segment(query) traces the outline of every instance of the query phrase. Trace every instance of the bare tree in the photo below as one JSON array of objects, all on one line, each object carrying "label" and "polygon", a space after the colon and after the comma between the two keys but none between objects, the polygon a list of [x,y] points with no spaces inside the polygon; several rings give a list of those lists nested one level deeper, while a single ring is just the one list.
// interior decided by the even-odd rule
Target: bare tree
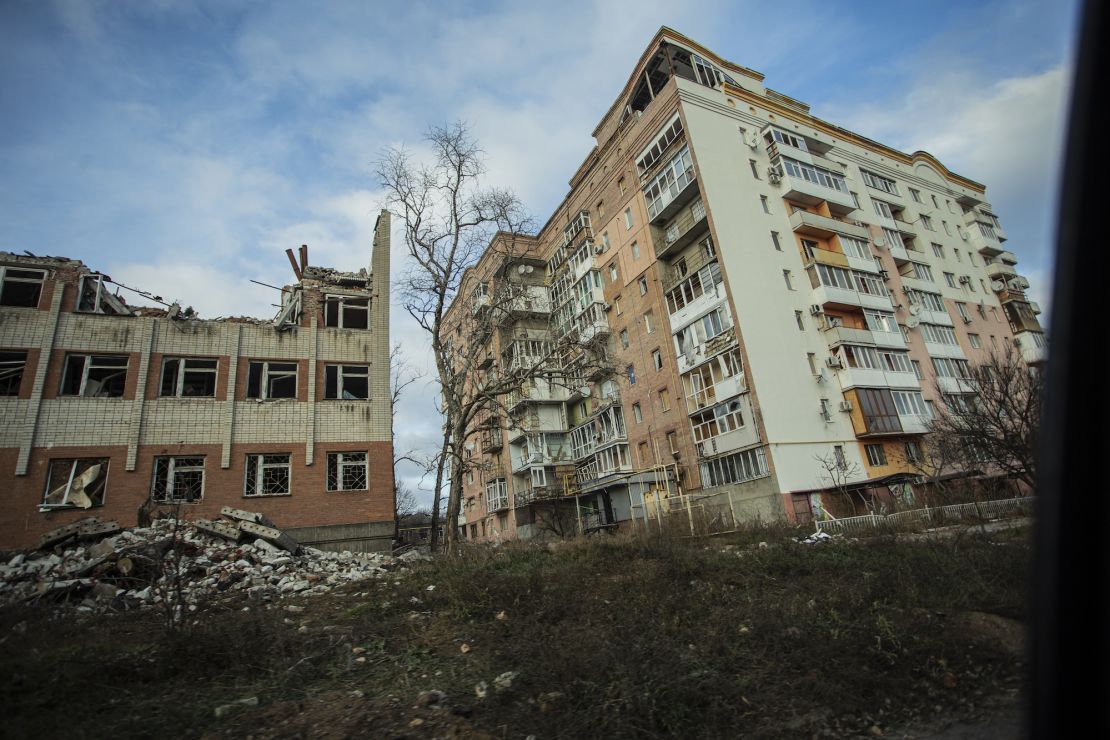
[{"label": "bare tree", "polygon": [[852,489],[851,482],[862,478],[862,468],[858,463],[846,460],[841,452],[838,456],[831,453],[823,456],[814,455],[814,458],[821,470],[821,478],[825,481],[830,489],[838,493],[846,500],[851,500],[851,495],[854,490],[866,510],[871,513],[876,513],[873,500],[864,494],[861,488]]},{"label": "bare tree", "polygon": [[406,461],[419,465],[423,462],[417,457],[415,449],[399,453],[396,443],[396,416],[399,403],[405,390],[423,376],[406,360],[400,344],[394,344],[390,354],[391,390],[391,407],[393,419],[393,435],[394,502],[395,526],[397,526],[401,516],[412,513],[415,509],[417,504],[415,493],[399,479],[398,464]]},{"label": "bare tree", "polygon": [[395,497],[395,518],[399,525],[402,519],[417,513],[418,501],[415,492],[405,482],[399,482],[395,488],[396,492]]},{"label": "bare tree", "polygon": [[965,393],[946,393],[940,386],[934,390],[945,403],[937,405],[927,444],[934,447],[953,469],[1003,475],[1024,482],[1032,491],[1036,483],[1035,448],[1040,419],[1044,377],[1040,370],[1027,365],[1012,346],[1002,351],[992,351],[987,361],[971,367]]},{"label": "bare tree", "polygon": [[[442,410],[446,418],[443,447],[436,463],[433,516],[437,518],[445,470],[449,465],[452,473],[446,518],[448,542],[454,541],[461,485],[460,403],[465,391],[451,357],[453,348],[444,330],[444,319],[451,302],[458,293],[465,271],[475,264],[496,233],[507,234],[510,249],[516,248],[515,237],[524,234],[529,222],[519,199],[510,190],[484,187],[482,180],[484,172],[483,153],[462,122],[430,129],[424,140],[433,152],[430,163],[416,164],[405,149],[389,148],[378,162],[375,171],[386,193],[387,204],[404,223],[404,240],[410,259],[409,268],[401,282],[402,306],[430,337],[441,394]],[[433,520],[433,539],[438,528]]]}]

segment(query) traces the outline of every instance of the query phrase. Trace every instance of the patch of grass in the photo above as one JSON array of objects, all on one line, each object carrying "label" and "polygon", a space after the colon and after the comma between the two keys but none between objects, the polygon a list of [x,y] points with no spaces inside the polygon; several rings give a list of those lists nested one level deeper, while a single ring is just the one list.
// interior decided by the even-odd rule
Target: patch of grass
[{"label": "patch of grass", "polygon": [[[953,628],[955,615],[970,611],[1024,618],[1028,546],[1018,533],[996,541],[972,535],[922,543],[879,537],[851,544],[804,546],[765,532],[701,540],[612,537],[547,547],[468,548],[461,557],[438,561],[402,577],[357,585],[366,598],[342,593],[304,602],[305,613],[260,609],[213,612],[184,636],[164,637],[153,614],[59,620],[29,609],[0,612],[5,642],[0,664],[9,680],[0,688],[8,735],[74,734],[96,736],[137,734],[290,736],[319,734],[328,721],[374,734],[442,734],[555,737],[738,736],[791,737],[829,725],[850,729],[897,721],[927,707],[956,705],[974,690],[985,691],[1020,674],[1014,655]],[[256,695],[262,705],[221,721],[213,718],[213,706]],[[453,711],[412,706],[417,693],[431,689],[445,691]],[[509,689],[496,692],[493,679],[508,671],[516,674]],[[490,686],[484,700],[474,694],[481,680]]]}]

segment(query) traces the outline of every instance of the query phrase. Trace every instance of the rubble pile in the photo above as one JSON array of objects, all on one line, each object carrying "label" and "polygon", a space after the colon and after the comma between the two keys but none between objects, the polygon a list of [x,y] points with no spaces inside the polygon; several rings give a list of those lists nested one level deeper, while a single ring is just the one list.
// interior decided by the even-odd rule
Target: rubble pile
[{"label": "rubble pile", "polygon": [[382,553],[327,552],[301,546],[259,514],[224,508],[224,520],[178,521],[172,518],[155,520],[150,526],[124,530],[116,523],[87,518],[45,534],[37,551],[16,554],[6,564],[0,563],[0,604],[43,602],[72,606],[83,612],[138,609],[157,606],[169,601],[183,605],[191,611],[216,600],[244,597],[267,605],[286,596],[311,596],[324,594],[342,585],[378,577],[429,556],[414,550],[395,557]]}]

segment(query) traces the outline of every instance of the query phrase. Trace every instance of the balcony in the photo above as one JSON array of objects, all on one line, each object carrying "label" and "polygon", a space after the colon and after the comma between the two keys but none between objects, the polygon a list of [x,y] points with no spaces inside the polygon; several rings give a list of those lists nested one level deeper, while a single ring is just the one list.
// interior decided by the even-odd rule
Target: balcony
[{"label": "balcony", "polygon": [[819,285],[813,289],[813,300],[815,304],[824,305],[859,307],[887,311],[892,311],[893,304],[890,296],[878,296],[834,286]]},{"label": "balcony", "polygon": [[974,384],[970,379],[955,378],[951,377],[937,376],[936,379],[937,388],[943,393],[950,394],[961,394],[972,393],[976,391]]},{"label": "balcony", "polygon": [[905,415],[899,414],[898,417],[904,434],[924,434],[929,433],[932,421],[929,417],[918,415]]},{"label": "balcony", "polygon": [[823,216],[812,212],[799,210],[790,215],[790,223],[793,231],[798,234],[826,239],[838,235],[843,235],[866,241],[870,241],[870,233],[867,227],[857,222]]},{"label": "balcony", "polygon": [[[684,260],[669,267],[664,267],[661,281],[663,293],[667,293],[711,262],[716,261],[716,256],[707,256],[703,250],[698,250],[696,254],[689,255]],[[658,263],[663,267],[666,263]]]},{"label": "balcony", "polygon": [[823,202],[827,204],[831,212],[842,214],[848,214],[858,209],[847,189],[841,190],[808,180],[804,177],[796,177],[787,172],[781,157],[772,159],[772,165],[776,166],[782,173],[780,180],[781,197],[810,205],[818,205]]},{"label": "balcony", "polygon": [[839,326],[824,329],[825,335],[830,347],[835,347],[845,343],[896,349],[906,349],[906,344],[901,332],[878,332],[865,329],[858,329]]},{"label": "balcony", "polygon": [[987,258],[991,258],[1001,254],[1004,250],[999,239],[995,236],[991,236],[983,231],[981,227],[976,222],[972,221],[969,225],[960,229],[961,237],[982,255]]},{"label": "balcony", "polygon": [[698,459],[702,460],[716,456],[730,453],[759,443],[760,439],[756,425],[749,422],[743,427],[700,442],[696,442],[696,451]]},{"label": "balcony", "polygon": [[484,355],[480,357],[476,367],[481,370],[487,370],[492,366],[495,360],[495,354],[491,351],[487,351]]},{"label": "balcony", "polygon": [[688,414],[694,414],[747,391],[745,376],[742,372],[735,376],[723,379],[719,382],[711,386],[699,389],[687,395],[686,400]]},{"label": "balcony", "polygon": [[988,276],[993,280],[1000,280],[1007,284],[1011,278],[1017,277],[1016,269],[1012,266],[1001,262],[993,262],[986,265],[986,271]]},{"label": "balcony", "polygon": [[944,357],[958,359],[967,359],[961,348],[958,344],[943,344],[924,341],[924,345],[927,352],[930,356],[937,357]]},{"label": "balcony", "polygon": [[513,503],[515,508],[527,506],[533,503],[548,501],[562,497],[564,493],[562,488],[555,486],[536,486],[538,487],[522,488],[514,490]]},{"label": "balcony", "polygon": [[694,346],[692,351],[688,353],[680,353],[677,358],[678,373],[683,374],[711,358],[731,348],[736,346],[735,331],[730,327],[721,333],[704,343]]},{"label": "balcony", "polygon": [[700,194],[697,183],[692,157],[686,145],[680,150],[643,189],[648,207],[648,221],[654,226],[658,226],[668,221],[684,206]]},{"label": "balcony", "polygon": [[903,389],[920,389],[920,384],[914,373],[891,372],[879,369],[855,368],[845,366],[835,370],[842,390],[860,387],[881,387]]},{"label": "balcony", "polygon": [[498,430],[490,430],[483,432],[480,438],[482,451],[494,452],[503,448],[503,433],[499,428]]},{"label": "balcony", "polygon": [[707,230],[707,216],[703,199],[699,197],[687,207],[678,212],[666,225],[660,228],[653,228],[653,235],[656,257],[661,258],[676,254],[702,236]]},{"label": "balcony", "polygon": [[1047,344],[1042,332],[1024,331],[1014,334],[1015,345],[1019,350],[1023,359],[1027,364],[1032,365],[1043,363],[1047,358]]}]

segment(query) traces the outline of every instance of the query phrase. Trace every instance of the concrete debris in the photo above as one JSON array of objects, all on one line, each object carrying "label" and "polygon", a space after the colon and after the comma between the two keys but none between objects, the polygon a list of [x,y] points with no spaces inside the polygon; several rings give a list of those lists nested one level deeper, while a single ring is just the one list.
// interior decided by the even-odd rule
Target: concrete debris
[{"label": "concrete debris", "polygon": [[500,674],[494,679],[494,687],[496,692],[504,692],[511,688],[514,681],[518,674],[516,672],[508,671]]},{"label": "concrete debris", "polygon": [[[181,521],[157,519],[148,527],[121,530],[117,522],[101,522],[92,517],[73,522],[43,535],[37,551],[16,554],[0,565],[0,605],[28,602],[46,603],[83,612],[109,612],[162,607],[176,598],[175,583],[180,583],[181,608],[193,612],[216,601],[244,598],[273,609],[282,598],[318,596],[347,584],[377,578],[397,579],[398,572],[429,556],[410,552],[399,558],[386,553],[327,552],[305,547],[277,528],[260,523],[261,515],[225,508],[225,521]],[[303,606],[287,605],[289,614],[302,614]]]},{"label": "concrete debris", "polygon": [[831,535],[823,531],[818,531],[808,537],[795,539],[797,542],[803,544],[820,544],[834,539]]}]

